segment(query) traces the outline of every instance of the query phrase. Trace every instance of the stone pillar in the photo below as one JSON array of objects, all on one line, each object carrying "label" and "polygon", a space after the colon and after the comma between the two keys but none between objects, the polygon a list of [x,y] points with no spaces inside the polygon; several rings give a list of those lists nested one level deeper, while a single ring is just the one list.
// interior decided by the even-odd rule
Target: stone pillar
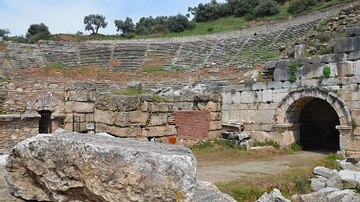
[{"label": "stone pillar", "polygon": [[298,141],[300,138],[299,132],[298,132],[300,125],[301,124],[297,124],[288,123],[284,124],[274,124],[273,127],[275,129],[274,132],[274,141],[278,142],[281,146],[286,146],[290,145],[294,142]]},{"label": "stone pillar", "polygon": [[339,134],[339,138],[340,146],[339,144],[340,150],[351,151],[355,151],[359,150],[360,146],[360,141],[357,141],[357,139],[360,139],[360,136],[358,135],[354,135],[352,132],[352,127],[350,126],[346,126],[338,125],[337,124],[336,129],[338,129],[340,136]]}]

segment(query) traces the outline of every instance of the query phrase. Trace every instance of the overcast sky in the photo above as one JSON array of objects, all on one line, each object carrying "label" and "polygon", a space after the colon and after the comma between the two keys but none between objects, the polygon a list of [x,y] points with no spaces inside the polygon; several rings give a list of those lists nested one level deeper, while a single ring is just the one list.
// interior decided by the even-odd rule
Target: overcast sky
[{"label": "overcast sky", "polygon": [[[78,30],[86,34],[90,34],[90,31],[85,31],[85,27],[83,22],[84,16],[91,14],[101,14],[105,16],[109,26],[105,29],[100,29],[98,33],[105,34],[117,34],[116,29],[114,24],[114,20],[121,20],[125,21],[126,17],[132,18],[134,25],[142,17],[170,16],[180,14],[186,15],[188,13],[187,8],[196,6],[200,3],[209,3],[211,0],[60,0],[0,0],[0,29],[7,29],[11,32],[10,36],[21,35],[25,35],[30,25],[43,23],[49,27],[49,31],[53,34],[62,33],[66,33],[75,34]],[[225,2],[225,0],[219,0],[216,2]]]}]

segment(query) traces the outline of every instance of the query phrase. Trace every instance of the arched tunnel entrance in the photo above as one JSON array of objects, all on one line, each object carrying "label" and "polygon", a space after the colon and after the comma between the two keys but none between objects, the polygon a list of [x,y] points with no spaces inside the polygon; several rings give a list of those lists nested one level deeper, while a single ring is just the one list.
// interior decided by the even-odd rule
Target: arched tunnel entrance
[{"label": "arched tunnel entrance", "polygon": [[339,118],[336,112],[330,104],[323,100],[316,98],[314,98],[307,103],[302,110],[300,114],[299,120],[300,124],[300,143],[305,150],[316,150],[339,151],[339,132],[336,128],[337,125],[340,125]]},{"label": "arched tunnel entrance", "polygon": [[292,91],[284,97],[277,107],[274,119],[275,121],[276,141],[280,141],[282,145],[289,145],[293,142],[297,142],[301,144],[305,150],[318,150],[334,152],[341,150],[357,150],[353,139],[349,138],[352,129],[351,122],[351,115],[343,99],[326,88],[310,87],[312,88],[303,88]]}]

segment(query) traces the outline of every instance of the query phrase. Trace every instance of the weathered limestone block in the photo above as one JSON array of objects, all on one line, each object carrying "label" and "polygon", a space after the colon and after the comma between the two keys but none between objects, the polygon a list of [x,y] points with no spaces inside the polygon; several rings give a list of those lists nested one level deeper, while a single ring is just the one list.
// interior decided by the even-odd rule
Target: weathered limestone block
[{"label": "weathered limestone block", "polygon": [[168,118],[167,114],[161,114],[157,115],[152,115],[150,121],[150,126],[157,126],[166,125],[167,123],[167,116]]},{"label": "weathered limestone block", "polygon": [[133,125],[146,125],[147,119],[149,114],[141,111],[133,111],[131,112],[114,112],[114,124],[118,126],[122,126],[123,127]]},{"label": "weathered limestone block", "polygon": [[322,166],[318,166],[314,168],[314,174],[319,175],[324,177],[329,178],[334,175],[336,174],[336,172],[327,168],[326,168]]},{"label": "weathered limestone block", "polygon": [[13,191],[15,196],[28,200],[51,201],[119,201],[123,202],[132,201],[193,201],[196,185],[196,160],[190,149],[181,146],[156,143],[145,141],[138,141],[130,139],[121,139],[91,134],[83,135],[72,133],[61,133],[57,134],[42,134],[24,141],[16,145],[9,156],[5,170],[5,175],[9,188]]},{"label": "weathered limestone block", "polygon": [[141,104],[141,100],[140,97],[136,96],[122,96],[114,95],[110,97],[108,105],[108,109],[112,111],[133,111],[139,108]]},{"label": "weathered limestone block", "polygon": [[290,67],[277,67],[274,71],[274,81],[288,81],[290,78],[291,74]]},{"label": "weathered limestone block", "polygon": [[354,51],[354,38],[350,37],[346,37],[348,38],[344,38],[338,39],[335,43],[334,48],[334,52],[337,53],[341,53]]},{"label": "weathered limestone block", "polygon": [[93,112],[95,107],[95,105],[94,103],[82,102],[66,102],[65,109],[65,110],[67,113],[78,112]]},{"label": "weathered limestone block", "polygon": [[217,112],[221,111],[221,107],[220,103],[208,102],[207,103],[203,102],[204,103],[198,103],[198,106],[200,110],[207,110],[213,112]]},{"label": "weathered limestone block", "polygon": [[345,37],[354,37],[360,35],[360,27],[356,26],[348,28],[345,30]]},{"label": "weathered limestone block", "polygon": [[111,125],[115,124],[114,123],[114,115],[115,113],[111,111],[105,111],[99,110],[95,110],[95,116],[94,114],[95,120],[95,122],[98,123],[103,123]]},{"label": "weathered limestone block", "polygon": [[324,177],[317,177],[319,178],[314,178],[310,179],[310,182],[311,190],[316,191],[320,190],[326,187],[326,180],[328,180]]},{"label": "weathered limestone block", "polygon": [[113,135],[119,137],[141,137],[143,132],[141,128],[139,127],[127,127],[123,128],[121,127],[111,126],[104,124],[97,124],[96,127],[96,131],[99,132],[105,132]]},{"label": "weathered limestone block", "polygon": [[344,188],[356,188],[358,184],[356,176],[356,171],[344,170],[340,170],[339,173],[339,175],[344,185]]},{"label": "weathered limestone block", "polygon": [[333,188],[325,188],[318,191],[303,195],[300,195],[300,201],[305,202],[323,201],[327,201],[326,199],[327,195],[328,195],[336,191],[339,191],[339,189]]},{"label": "weathered limestone block", "polygon": [[158,126],[156,127],[149,127],[145,130],[142,131],[142,136],[145,137],[153,137],[170,136],[175,136],[177,135],[177,131],[175,127],[176,126]]},{"label": "weathered limestone block", "polygon": [[69,101],[73,101],[86,102],[94,101],[96,100],[95,96],[95,92],[89,91],[91,92],[85,91],[70,91],[66,93],[66,95],[65,99]]},{"label": "weathered limestone block", "polygon": [[338,72],[338,76],[341,77],[349,77],[354,76],[354,63],[352,62],[348,62],[348,61],[346,62],[341,62],[337,63]]},{"label": "weathered limestone block", "polygon": [[173,105],[175,104],[169,103],[165,103],[159,102],[161,103],[154,102],[153,103],[149,103],[149,109],[147,109],[151,112],[171,112],[173,108]]}]

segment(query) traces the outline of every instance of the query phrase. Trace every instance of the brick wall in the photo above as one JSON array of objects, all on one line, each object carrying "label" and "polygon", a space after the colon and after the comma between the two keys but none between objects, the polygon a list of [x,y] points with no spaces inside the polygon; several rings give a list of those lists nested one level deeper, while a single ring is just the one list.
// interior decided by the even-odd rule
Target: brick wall
[{"label": "brick wall", "polygon": [[210,112],[206,110],[198,110],[194,111],[188,110],[180,110],[182,111],[177,111],[173,112],[174,118],[175,116],[175,123],[177,130],[179,139],[180,138],[185,139],[189,139],[208,138],[208,134],[210,130]]}]

